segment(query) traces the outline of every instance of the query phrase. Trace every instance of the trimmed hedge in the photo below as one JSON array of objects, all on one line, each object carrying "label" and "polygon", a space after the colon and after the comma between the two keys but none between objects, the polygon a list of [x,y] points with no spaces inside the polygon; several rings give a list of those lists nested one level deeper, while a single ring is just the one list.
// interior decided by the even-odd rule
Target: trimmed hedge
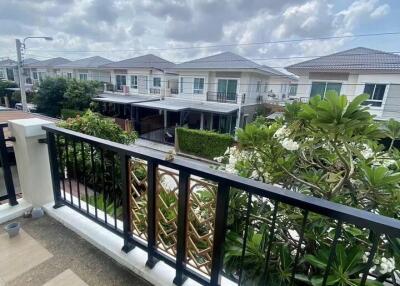
[{"label": "trimmed hedge", "polygon": [[85,114],[86,111],[77,110],[73,109],[61,109],[61,118],[65,120],[69,118],[74,118],[78,116],[78,115],[81,116],[84,114]]},{"label": "trimmed hedge", "polygon": [[180,128],[176,128],[179,151],[212,160],[214,158],[223,155],[227,148],[233,146],[234,140],[232,136],[228,134],[222,134],[210,131],[204,130],[198,130],[179,127]]}]

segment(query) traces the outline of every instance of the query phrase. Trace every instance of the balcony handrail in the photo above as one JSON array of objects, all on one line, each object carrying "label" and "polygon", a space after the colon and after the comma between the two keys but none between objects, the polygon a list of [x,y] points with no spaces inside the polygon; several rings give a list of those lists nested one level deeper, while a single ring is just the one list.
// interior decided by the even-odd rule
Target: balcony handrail
[{"label": "balcony handrail", "polygon": [[[166,153],[139,146],[129,146],[54,126],[42,126],[46,132],[55,203],[55,207],[68,206],[124,239],[123,251],[128,252],[136,246],[146,250],[148,257],[146,265],[151,268],[160,260],[176,269],[175,284],[182,285],[185,276],[193,279],[203,285],[220,285],[223,268],[224,245],[228,221],[230,188],[241,190],[248,196],[246,223],[246,233],[249,227],[249,220],[251,209],[251,200],[253,195],[274,201],[274,211],[268,242],[268,249],[265,260],[266,266],[270,260],[269,253],[272,245],[279,203],[299,208],[303,212],[302,229],[298,241],[296,259],[292,274],[293,281],[309,212],[320,214],[323,218],[336,220],[335,236],[331,244],[329,260],[324,275],[325,285],[332,265],[337,244],[344,224],[351,224],[369,230],[371,237],[378,237],[383,234],[393,237],[400,237],[400,221],[395,219],[339,204],[319,198],[308,196],[273,185],[216,170],[181,157],[166,159]],[[214,198],[212,203],[199,204],[209,212],[209,217],[203,226],[207,228],[207,248],[199,250],[189,246],[198,235],[192,236],[194,231],[189,230],[188,226],[194,227],[188,214],[195,215],[191,201],[196,194],[191,185],[197,177],[201,178],[203,187],[212,181]],[[104,218],[99,216],[96,196],[103,194],[103,206],[106,211],[105,167],[111,160],[112,192],[106,193],[113,198],[114,222],[110,221],[108,214],[103,212]],[[115,179],[115,161],[119,160],[121,185],[118,190],[121,192],[123,229],[117,227],[116,202]],[[76,148],[77,142],[82,150],[81,156],[86,157],[84,144],[90,147],[88,158],[90,168],[79,173]],[[94,214],[89,210],[86,176],[93,176]],[[145,176],[141,182],[132,170],[135,160],[141,161],[145,166]],[[359,285],[364,285],[378,244],[374,242],[371,247],[372,256],[368,258],[369,262],[363,271],[363,282]],[[162,180],[164,174],[174,180],[177,186],[167,191],[163,191]],[[161,196],[172,192],[177,201],[167,206]],[[176,214],[175,218],[166,220],[162,212],[163,205],[168,210],[173,209]],[[86,203],[81,200],[80,181],[83,175]],[[199,267],[193,252],[205,263]],[[71,180],[75,180],[77,196],[71,185]],[[145,190],[135,188],[134,184],[145,186]],[[66,187],[69,181],[69,200],[66,195]],[[173,241],[169,244],[162,240],[162,236]],[[144,222],[145,230],[137,227]],[[82,158],[84,169],[87,161]],[[243,246],[242,259],[245,251],[245,242]],[[105,160],[105,154],[113,156]],[[95,149],[97,162],[93,159]],[[61,145],[60,137],[65,139]],[[61,191],[61,182],[63,187],[63,197]],[[101,182],[95,182],[96,176]],[[202,240],[198,243],[206,243]]]},{"label": "balcony handrail", "polygon": [[209,168],[201,164],[194,166],[194,161],[179,157],[175,157],[173,161],[169,161],[165,160],[165,153],[139,146],[129,146],[62,128],[48,125],[41,127],[48,132],[65,136],[82,141],[107,150],[141,159],[147,161],[152,161],[156,164],[160,164],[177,170],[182,171],[210,180],[223,183],[228,186],[244,190],[249,193],[257,195],[298,207],[335,219],[361,227],[365,227],[384,234],[400,237],[400,221],[392,218],[376,214],[363,210],[347,206],[312,196],[308,196],[276,186],[257,181],[232,174]]}]

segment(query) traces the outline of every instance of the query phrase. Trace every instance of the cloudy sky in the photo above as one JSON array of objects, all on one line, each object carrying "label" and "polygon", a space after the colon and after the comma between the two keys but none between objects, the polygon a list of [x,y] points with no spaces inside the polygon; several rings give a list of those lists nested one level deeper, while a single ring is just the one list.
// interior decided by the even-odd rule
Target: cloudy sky
[{"label": "cloudy sky", "polygon": [[152,53],[172,61],[179,62],[228,50],[235,52],[264,64],[275,67],[285,66],[290,63],[302,60],[298,58],[282,59],[289,57],[309,57],[327,54],[344,49],[361,46],[395,52],[400,52],[400,35],[393,35],[313,41],[284,41],[310,38],[375,33],[400,32],[400,0],[279,0],[99,0],[0,0],[0,58],[7,57],[15,58],[15,39],[33,35],[53,36],[54,41],[29,40],[25,57],[34,57],[38,59],[45,59],[55,56],[61,56],[71,59],[99,55],[116,60]]}]

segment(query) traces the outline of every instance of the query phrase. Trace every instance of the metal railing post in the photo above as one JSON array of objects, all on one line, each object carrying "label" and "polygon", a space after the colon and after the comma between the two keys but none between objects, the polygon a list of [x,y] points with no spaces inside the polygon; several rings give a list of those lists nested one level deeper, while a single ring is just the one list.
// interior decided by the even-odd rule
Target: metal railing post
[{"label": "metal railing post", "polygon": [[224,182],[219,182],[218,186],[216,202],[215,225],[214,235],[213,242],[212,263],[211,272],[210,285],[216,286],[221,284],[221,273],[223,262],[224,246],[226,230],[228,212],[229,200],[229,193],[230,187]]},{"label": "metal railing post", "polygon": [[8,124],[3,124],[1,125],[0,126],[0,158],[3,169],[4,179],[5,184],[7,192],[7,195],[9,202],[10,205],[13,206],[18,204],[16,197],[12,174],[8,159],[8,155],[6,143],[4,133],[4,129],[7,125]]},{"label": "metal railing post", "polygon": [[52,182],[53,192],[55,204],[54,203],[54,208],[58,208],[62,206],[61,197],[60,180],[59,165],[57,157],[57,152],[55,139],[55,135],[52,133],[46,130],[46,134],[48,149],[50,167]]},{"label": "metal railing post", "polygon": [[177,244],[176,267],[176,275],[174,279],[174,284],[179,286],[183,284],[186,278],[183,274],[183,270],[185,266],[186,251],[187,245],[187,238],[188,232],[187,228],[189,207],[189,182],[190,174],[187,172],[181,170],[179,173],[179,182],[178,205],[177,232]]},{"label": "metal railing post", "polygon": [[155,251],[156,247],[156,226],[157,222],[156,221],[156,200],[157,178],[157,166],[155,162],[150,160],[147,164],[147,173],[148,187],[147,191],[148,201],[147,209],[148,229],[148,259],[146,263],[146,267],[153,268],[158,261],[154,256]]},{"label": "metal railing post", "polygon": [[131,214],[130,197],[129,176],[128,172],[130,172],[129,167],[129,157],[124,153],[120,153],[121,178],[122,180],[122,197],[123,227],[123,231],[124,245],[121,250],[127,253],[135,247],[131,240],[132,233]]}]

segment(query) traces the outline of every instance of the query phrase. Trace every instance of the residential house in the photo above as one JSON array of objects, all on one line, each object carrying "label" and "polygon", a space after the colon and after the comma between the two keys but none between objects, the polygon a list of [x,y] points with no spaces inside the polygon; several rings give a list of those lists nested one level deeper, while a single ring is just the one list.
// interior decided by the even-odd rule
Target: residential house
[{"label": "residential house", "polygon": [[13,60],[9,59],[4,59],[6,60],[0,60],[0,80],[5,80],[14,82],[18,83],[18,78],[17,62]]},{"label": "residential house", "polygon": [[168,61],[152,54],[145,55],[103,65],[100,67],[111,71],[111,82],[113,85],[113,91],[120,92],[125,94],[154,95],[165,96],[169,94],[169,85],[171,80],[177,77],[174,75],[167,71],[174,66],[174,63]]},{"label": "residential house", "polygon": [[32,78],[34,84],[35,83],[40,83],[40,81],[47,77],[51,77],[60,76],[59,71],[59,69],[55,66],[62,64],[70,62],[70,60],[60,57],[55,57],[57,58],[52,58],[47,60],[39,61],[24,65],[24,68],[29,69],[30,73],[30,78]]},{"label": "residential house", "polygon": [[109,70],[100,68],[101,66],[112,63],[112,61],[102,57],[98,56],[94,56],[92,57],[86,58],[61,64],[55,66],[59,71],[59,75],[65,78],[71,79],[73,78],[79,80],[94,80],[106,83],[111,83],[111,73]]},{"label": "residential house", "polygon": [[25,80],[25,85],[29,88],[32,84],[33,86],[33,80],[32,75],[31,68],[27,67],[26,66],[37,63],[40,61],[32,58],[27,58],[22,61],[22,65],[24,78]]},{"label": "residential house", "polygon": [[[175,126],[185,126],[196,129],[216,130],[222,133],[233,133],[236,128],[243,126],[254,118],[260,105],[270,100],[282,100],[288,98],[289,86],[296,83],[296,78],[266,66],[263,66],[230,52],[226,52],[209,57],[199,59],[176,65],[154,56],[148,55],[103,66],[112,68],[112,81],[118,91],[123,92],[118,95],[103,94],[96,101],[102,102],[104,114],[132,120],[136,129],[143,138],[159,141],[163,141],[165,133],[171,138]],[[125,96],[121,97],[121,94],[134,95],[129,97]]]},{"label": "residential house", "polygon": [[[291,96],[290,91],[296,90],[297,78],[267,66],[258,64],[252,61],[231,52],[224,52],[218,54],[186,62],[175,66],[173,70],[179,75],[179,86],[177,98],[193,100],[235,104],[240,110],[240,117],[234,116],[230,118],[235,120],[228,124],[232,127],[227,130],[224,128],[217,128],[221,131],[233,131],[234,127],[239,127],[244,125],[253,119],[256,114],[259,105],[270,101],[275,102],[288,100]],[[213,113],[205,115],[208,122],[202,124],[207,129],[216,129],[211,125]]]},{"label": "residential house", "polygon": [[351,99],[360,94],[364,93],[369,94],[370,98],[364,103],[370,107],[370,112],[375,115],[377,119],[400,118],[400,113],[398,112],[400,105],[400,56],[392,53],[360,47],[340,52],[295,64],[285,68],[289,71],[299,76],[299,83],[296,97],[305,101],[314,96],[319,95],[324,96],[328,90],[333,90],[338,93],[346,95]]}]

